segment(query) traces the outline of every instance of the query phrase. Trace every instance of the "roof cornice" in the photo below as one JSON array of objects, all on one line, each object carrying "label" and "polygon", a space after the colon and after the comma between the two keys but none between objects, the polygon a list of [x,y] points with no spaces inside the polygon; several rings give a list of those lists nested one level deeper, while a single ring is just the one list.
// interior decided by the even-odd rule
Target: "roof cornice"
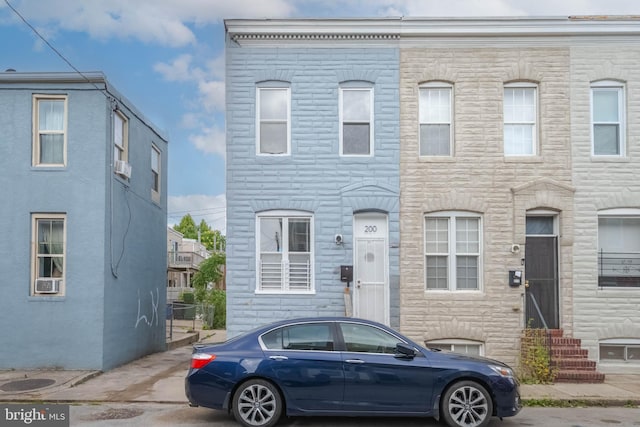
[{"label": "roof cornice", "polygon": [[6,71],[4,72],[0,72],[0,82],[38,83],[106,83],[106,76],[101,72],[84,72],[80,74],[76,72],[26,72]]},{"label": "roof cornice", "polygon": [[515,37],[527,38],[584,37],[589,38],[607,36],[627,37],[640,35],[640,16],[570,16],[568,17],[489,17],[449,18],[416,18],[410,17],[358,19],[233,19],[225,20],[225,29],[230,39],[240,44],[269,44],[275,42],[299,45],[307,42],[316,44],[323,41],[350,42],[396,42],[442,39],[477,39]]}]

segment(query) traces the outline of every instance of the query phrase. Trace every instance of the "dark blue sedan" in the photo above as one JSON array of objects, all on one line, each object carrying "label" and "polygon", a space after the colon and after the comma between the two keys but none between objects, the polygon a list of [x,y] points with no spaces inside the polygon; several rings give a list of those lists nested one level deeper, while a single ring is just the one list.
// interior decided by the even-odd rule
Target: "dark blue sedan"
[{"label": "dark blue sedan", "polygon": [[521,407],[518,384],[510,367],[498,361],[427,349],[389,328],[375,322],[351,318],[309,318],[285,320],[264,326],[221,344],[194,347],[190,368],[185,381],[186,395],[191,405],[231,411],[238,422],[247,427],[269,427],[275,425],[283,414],[290,416],[424,416],[444,419],[449,426],[486,426],[492,416],[505,417],[517,415]]}]

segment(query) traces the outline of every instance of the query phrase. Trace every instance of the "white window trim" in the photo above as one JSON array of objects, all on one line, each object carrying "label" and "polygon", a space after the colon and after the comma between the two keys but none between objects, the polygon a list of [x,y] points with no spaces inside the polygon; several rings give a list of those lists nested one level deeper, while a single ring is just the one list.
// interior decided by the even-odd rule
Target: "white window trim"
[{"label": "white window trim", "polygon": [[[259,156],[275,157],[282,156],[291,156],[291,90],[289,86],[265,85],[265,86],[256,86],[256,105],[255,109],[256,121],[255,129],[256,137],[256,155]],[[261,110],[260,97],[262,90],[285,90],[287,94],[287,119],[286,117],[287,125],[287,145],[286,152],[274,154],[261,152],[261,121],[262,123],[260,112]]]},{"label": "white window trim", "polygon": [[[424,158],[442,158],[453,157],[454,153],[454,125],[453,121],[454,113],[453,109],[454,107],[454,94],[453,85],[449,83],[440,81],[433,81],[426,83],[420,84],[418,88],[418,156]],[[449,121],[440,123],[436,122],[428,122],[422,123],[420,119],[422,105],[420,101],[420,89],[449,89],[450,93],[449,102]],[[450,124],[449,149],[449,155],[420,155],[420,149],[422,144],[421,135],[421,124]]]},{"label": "white window trim", "polygon": [[[32,166],[37,167],[56,167],[58,168],[67,166],[67,149],[68,127],[68,95],[42,94],[33,94],[32,99],[32,125],[33,129],[32,152]],[[60,100],[64,101],[64,109],[63,130],[61,133],[63,134],[63,163],[40,163],[40,140],[39,117],[39,100]],[[55,132],[57,134],[61,132]]]},{"label": "white window trim", "polygon": [[456,352],[455,345],[464,345],[479,346],[479,355],[484,357],[484,343],[479,341],[464,339],[438,339],[436,340],[430,340],[425,343],[426,346],[429,347],[429,345],[435,345],[439,346],[448,345],[453,346],[453,350],[450,351]]},{"label": "white window trim", "polygon": [[630,347],[640,347],[640,339],[634,338],[618,338],[616,339],[604,339],[599,341],[598,346],[598,363],[611,364],[621,363],[624,364],[636,364],[640,363],[640,359],[633,360],[625,359],[624,360],[618,359],[602,359],[601,348],[603,346]]},{"label": "white window trim", "polygon": [[[114,153],[114,168],[115,166],[115,160],[121,160],[127,162],[128,160],[128,152],[129,120],[123,113],[118,110],[114,111],[113,131]],[[117,118],[122,119],[123,126],[122,145],[117,144],[116,141],[115,125]],[[116,146],[122,154],[120,159],[116,158],[115,153]]]},{"label": "white window trim", "polygon": [[153,177],[153,172],[157,173],[158,177],[158,186],[157,190],[153,188],[153,179],[152,181],[151,193],[151,197],[154,202],[159,203],[161,198],[162,184],[162,173],[161,175],[162,167],[162,153],[158,147],[154,144],[151,145],[152,151],[151,160],[153,159],[153,152],[156,152],[158,156],[158,170],[156,171],[154,169],[153,160],[151,163],[152,179]]},{"label": "white window trim", "polygon": [[[636,208],[614,208],[610,209],[605,209],[598,211],[597,215],[598,223],[601,218],[610,218],[614,219],[627,218],[640,218],[640,209]],[[599,291],[612,292],[636,292],[640,290],[640,288],[636,287],[614,286],[608,286],[604,287],[598,286]],[[597,234],[597,255],[599,260],[600,247],[600,229],[598,224]],[[599,269],[597,273],[598,279],[597,278],[599,286],[600,274]],[[600,261],[598,260],[598,268]],[[610,343],[610,340],[606,341]]]},{"label": "white window trim", "polygon": [[[626,114],[627,116],[625,94],[626,89],[625,85],[621,82],[613,80],[599,80],[601,81],[592,82],[590,88],[590,120],[591,150],[591,156],[598,158],[620,158],[626,156]],[[619,154],[595,154],[594,113],[594,91],[599,89],[616,89],[618,92],[618,115],[619,113],[618,121],[620,128]]]},{"label": "white window trim", "polygon": [[[372,157],[375,155],[374,150],[374,134],[375,136],[374,127],[374,112],[375,108],[374,101],[374,91],[372,86],[349,86],[339,87],[339,153],[341,157],[362,157],[360,158]],[[369,142],[369,154],[344,154],[343,149],[343,123],[344,125],[343,116],[343,92],[346,91],[355,91],[353,90],[369,91],[370,98],[369,127],[370,125]]]},{"label": "white window trim", "polygon": [[[314,259],[315,255],[314,222],[314,215],[306,211],[288,210],[272,210],[258,213],[255,219],[255,234],[256,256],[256,266],[255,270],[256,274],[255,294],[273,294],[296,295],[306,295],[315,294],[315,263]],[[310,232],[310,284],[308,290],[292,290],[284,289],[284,283],[280,290],[264,290],[260,288],[260,256],[261,252],[260,245],[260,219],[263,218],[302,218],[309,219],[310,225],[309,234]],[[285,240],[283,235],[282,241]]]},{"label": "white window trim", "polygon": [[[503,91],[503,126],[505,127],[509,124],[533,124],[532,143],[532,154],[506,154],[506,141],[504,137],[504,129],[503,132],[503,153],[505,157],[531,157],[538,156],[539,150],[538,132],[539,120],[539,85],[531,82],[514,82],[510,83],[504,84]],[[511,88],[529,88],[534,90],[534,114],[535,122],[511,122],[507,123],[504,117],[504,94],[505,90]]]},{"label": "white window trim", "polygon": [[[475,294],[483,292],[483,220],[482,215],[473,212],[461,211],[442,211],[426,214],[423,218],[423,229],[422,233],[423,245],[423,252],[422,256],[424,268],[423,273],[424,286],[425,292],[434,293],[471,293]],[[452,225],[457,217],[468,218],[477,218],[479,222],[479,230],[478,243],[479,247],[478,260],[478,289],[457,289],[456,263],[455,256],[458,252],[454,252],[456,245],[456,233],[452,231]],[[448,259],[448,289],[435,289],[427,287],[427,270],[426,259],[427,255],[426,222],[427,218],[440,218],[447,219],[449,223],[448,230],[448,243],[449,251],[447,255]]]},{"label": "white window trim", "polygon": [[[31,216],[31,258],[30,267],[31,271],[30,278],[30,296],[39,298],[48,297],[64,297],[66,292],[67,252],[67,237],[67,215],[58,213],[33,213]],[[40,294],[35,292],[35,282],[38,277],[38,229],[37,225],[39,220],[52,220],[63,219],[63,265],[60,288],[58,293],[54,294]]]}]

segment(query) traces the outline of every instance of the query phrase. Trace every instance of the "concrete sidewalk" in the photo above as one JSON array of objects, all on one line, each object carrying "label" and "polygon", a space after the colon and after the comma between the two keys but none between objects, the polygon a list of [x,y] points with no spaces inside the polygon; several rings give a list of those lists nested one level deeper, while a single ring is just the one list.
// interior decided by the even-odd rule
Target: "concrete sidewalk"
[{"label": "concrete sidewalk", "polygon": [[[68,403],[73,402],[130,402],[187,403],[184,391],[184,379],[188,370],[192,349],[191,342],[212,343],[226,341],[226,330],[207,331],[198,328],[194,331],[187,330],[174,336],[175,348],[147,356],[104,373],[89,371],[40,370],[32,371],[0,371],[0,402],[22,402],[31,401]],[[561,383],[550,385],[521,385],[522,400],[534,403],[544,401],[561,401],[587,405],[623,406],[627,405],[640,406],[640,375],[621,375],[607,374],[604,384],[573,384]],[[19,384],[25,384],[21,390]]]}]

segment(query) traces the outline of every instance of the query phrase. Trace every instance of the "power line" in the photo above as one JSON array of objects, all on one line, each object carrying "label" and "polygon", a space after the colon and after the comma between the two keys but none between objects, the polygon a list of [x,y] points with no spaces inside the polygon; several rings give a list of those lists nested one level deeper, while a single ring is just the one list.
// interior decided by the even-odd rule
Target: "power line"
[{"label": "power line", "polygon": [[105,93],[105,89],[99,87],[80,71],[60,52],[33,26],[21,15],[19,11],[14,8],[8,0],[4,0],[6,4],[41,40],[60,58],[67,64],[77,73],[89,83],[102,93],[107,99],[111,98]]}]

